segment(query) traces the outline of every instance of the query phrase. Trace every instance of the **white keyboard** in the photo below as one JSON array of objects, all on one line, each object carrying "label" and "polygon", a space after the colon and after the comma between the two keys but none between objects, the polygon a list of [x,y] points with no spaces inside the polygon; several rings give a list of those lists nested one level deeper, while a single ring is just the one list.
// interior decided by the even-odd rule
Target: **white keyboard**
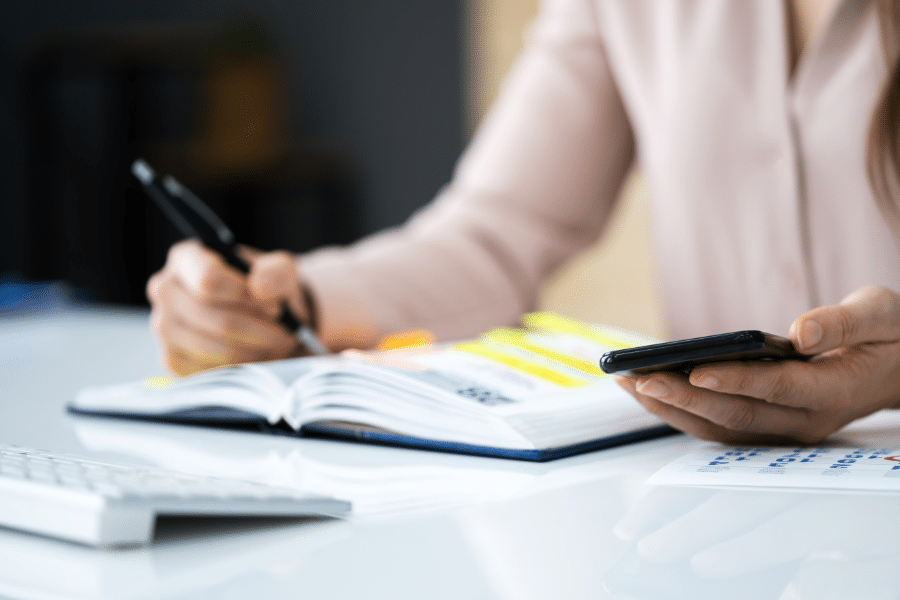
[{"label": "white keyboard", "polygon": [[106,463],[72,456],[0,444],[0,525],[88,544],[106,546],[144,544],[151,540],[157,515],[310,516],[344,516],[351,510],[349,502],[291,489],[244,481],[191,475],[169,470]]}]

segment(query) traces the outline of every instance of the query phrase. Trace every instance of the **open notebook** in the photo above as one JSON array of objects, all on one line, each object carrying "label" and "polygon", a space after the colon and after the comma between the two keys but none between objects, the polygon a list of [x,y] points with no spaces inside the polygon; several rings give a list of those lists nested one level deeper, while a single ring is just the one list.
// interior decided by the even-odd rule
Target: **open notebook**
[{"label": "open notebook", "polygon": [[151,419],[198,424],[255,427],[266,431],[329,437],[443,451],[542,461],[669,433],[671,429],[647,412],[598,368],[599,357],[607,350],[645,343],[648,339],[615,329],[585,324],[548,313],[526,315],[522,329],[496,328],[474,341],[373,352],[354,351],[326,357],[311,357],[219,369],[180,379],[142,382],[83,390],[69,406],[74,413]]}]

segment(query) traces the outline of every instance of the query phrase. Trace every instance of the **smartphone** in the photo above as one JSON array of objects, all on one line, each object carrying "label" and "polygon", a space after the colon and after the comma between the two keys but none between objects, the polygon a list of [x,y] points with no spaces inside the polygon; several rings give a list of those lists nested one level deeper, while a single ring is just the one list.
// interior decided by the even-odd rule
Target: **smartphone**
[{"label": "smartphone", "polygon": [[789,339],[755,330],[741,331],[624,349],[607,352],[600,359],[600,368],[607,374],[631,375],[644,374],[657,371],[677,371],[688,373],[696,366],[707,363],[724,361],[806,359],[805,355],[799,353]]}]

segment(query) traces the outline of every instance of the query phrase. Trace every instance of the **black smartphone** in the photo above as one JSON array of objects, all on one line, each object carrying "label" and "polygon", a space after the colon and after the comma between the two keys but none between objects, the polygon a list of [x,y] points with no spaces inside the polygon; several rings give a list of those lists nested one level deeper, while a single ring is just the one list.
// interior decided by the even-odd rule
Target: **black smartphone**
[{"label": "black smartphone", "polygon": [[698,365],[712,362],[754,360],[777,360],[790,359],[805,360],[807,356],[799,353],[789,339],[755,330],[746,330],[728,333],[611,351],[604,354],[600,360],[600,367],[605,373],[624,375],[644,374],[657,371],[678,371],[687,373]]}]

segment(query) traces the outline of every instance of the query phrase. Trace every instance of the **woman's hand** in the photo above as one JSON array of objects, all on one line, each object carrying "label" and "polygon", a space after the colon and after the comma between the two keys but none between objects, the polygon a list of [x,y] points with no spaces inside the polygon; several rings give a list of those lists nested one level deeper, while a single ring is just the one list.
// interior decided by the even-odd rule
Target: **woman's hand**
[{"label": "woman's hand", "polygon": [[875,286],[858,289],[839,304],[817,308],[799,317],[791,326],[790,337],[798,351],[813,356],[807,361],[790,360],[779,362],[735,362],[711,364],[698,367],[688,376],[669,373],[657,373],[635,378],[618,378],[618,382],[646,408],[674,427],[701,439],[733,443],[798,441],[802,443],[816,443],[852,421],[882,409],[896,407],[900,401],[900,296],[891,290]]},{"label": "woman's hand", "polygon": [[219,255],[193,240],[187,240],[173,245],[162,270],[151,277],[147,285],[147,294],[152,306],[151,324],[161,342],[165,362],[170,369],[182,375],[223,365],[300,356],[304,350],[296,338],[277,320],[285,302],[294,314],[305,321],[310,317],[303,298],[302,283],[295,257],[287,252],[264,252],[241,247],[239,253],[251,266],[250,273],[246,275],[226,264]]}]

